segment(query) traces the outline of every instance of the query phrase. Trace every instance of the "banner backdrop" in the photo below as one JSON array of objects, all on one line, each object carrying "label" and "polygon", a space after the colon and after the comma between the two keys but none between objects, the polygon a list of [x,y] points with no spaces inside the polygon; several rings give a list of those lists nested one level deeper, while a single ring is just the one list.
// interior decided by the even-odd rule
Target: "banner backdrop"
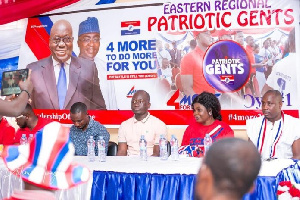
[{"label": "banner backdrop", "polygon": [[[107,110],[93,110],[89,113],[102,123],[109,125],[117,125],[132,116],[131,107],[131,99],[136,90],[146,90],[151,96],[151,113],[161,119],[168,125],[187,125],[192,116],[191,105],[193,98],[203,91],[214,92],[221,102],[223,119],[230,125],[244,125],[246,119],[261,115],[261,93],[269,87],[280,90],[284,101],[283,109],[289,114],[298,117],[299,102],[299,47],[295,48],[295,43],[299,45],[299,0],[200,0],[198,1],[174,1],[166,3],[158,2],[148,2],[136,5],[130,4],[114,4],[75,11],[63,10],[59,13],[36,17],[29,19],[24,43],[21,47],[19,61],[19,68],[24,68],[31,63],[50,56],[49,41],[53,42],[50,33],[51,28],[56,21],[63,19],[68,21],[72,25],[73,33],[73,55],[78,57],[80,42],[78,36],[79,24],[89,18],[96,18],[100,28],[100,48],[94,60],[97,68],[101,91],[104,98]],[[37,112],[43,117],[53,118],[65,123],[70,123],[68,110],[49,110],[42,108],[37,108]],[[193,50],[189,42],[195,38],[199,47]],[[90,45],[97,43],[97,40],[83,40]]]}]

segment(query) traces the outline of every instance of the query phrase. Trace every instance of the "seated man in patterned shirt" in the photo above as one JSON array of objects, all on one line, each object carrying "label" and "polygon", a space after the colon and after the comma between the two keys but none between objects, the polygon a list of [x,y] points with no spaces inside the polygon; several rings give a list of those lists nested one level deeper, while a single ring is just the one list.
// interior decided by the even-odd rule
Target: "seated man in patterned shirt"
[{"label": "seated man in patterned shirt", "polygon": [[[72,104],[70,111],[70,117],[74,125],[70,128],[70,138],[73,143],[74,143],[75,149],[75,155],[78,156],[86,156],[87,154],[87,141],[91,135],[96,142],[98,141],[100,136],[102,136],[106,143],[106,153],[107,151],[108,144],[109,142],[110,136],[106,128],[97,121],[95,121],[92,117],[91,118],[87,112],[87,107],[84,103],[80,102],[79,102]],[[96,156],[98,153],[98,149],[96,144],[95,146],[95,150]]]}]

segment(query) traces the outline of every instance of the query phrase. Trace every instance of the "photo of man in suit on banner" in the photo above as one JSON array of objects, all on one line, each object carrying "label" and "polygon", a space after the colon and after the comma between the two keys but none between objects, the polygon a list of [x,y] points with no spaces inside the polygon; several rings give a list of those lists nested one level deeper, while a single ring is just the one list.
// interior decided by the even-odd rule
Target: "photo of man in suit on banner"
[{"label": "photo of man in suit on banner", "polygon": [[50,33],[49,45],[51,53],[49,57],[43,59],[32,63],[26,67],[32,70],[32,81],[34,86],[32,96],[32,107],[35,109],[70,109],[71,105],[79,101],[85,103],[89,110],[107,109],[100,89],[99,82],[98,73],[94,62],[86,59],[78,58],[72,56],[73,44],[73,33],[71,24],[65,20],[59,20],[53,24]]}]

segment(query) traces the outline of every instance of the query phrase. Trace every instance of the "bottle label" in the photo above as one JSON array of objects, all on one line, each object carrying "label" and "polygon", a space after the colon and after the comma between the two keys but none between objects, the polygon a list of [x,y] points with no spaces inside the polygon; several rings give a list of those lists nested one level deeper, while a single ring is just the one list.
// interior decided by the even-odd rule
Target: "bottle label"
[{"label": "bottle label", "polygon": [[146,150],[146,147],[144,146],[140,146],[140,150]]},{"label": "bottle label", "polygon": [[177,146],[173,146],[171,147],[172,151],[178,150],[178,147]]},{"label": "bottle label", "polygon": [[161,146],[160,149],[162,150],[166,150],[168,148],[165,146]]},{"label": "bottle label", "polygon": [[90,151],[94,151],[94,147],[93,146],[89,146],[88,149]]}]

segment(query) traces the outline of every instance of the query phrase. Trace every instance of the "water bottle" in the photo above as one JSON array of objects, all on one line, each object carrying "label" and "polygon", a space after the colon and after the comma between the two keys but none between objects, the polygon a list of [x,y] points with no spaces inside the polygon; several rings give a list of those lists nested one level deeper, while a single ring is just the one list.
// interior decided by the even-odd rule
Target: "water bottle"
[{"label": "water bottle", "polygon": [[179,160],[178,147],[178,141],[175,135],[172,135],[171,138],[170,142],[171,144],[171,159],[175,161]]},{"label": "water bottle", "polygon": [[167,143],[167,141],[164,135],[160,135],[159,145],[160,147],[160,154],[161,160],[167,160],[168,158]]},{"label": "water bottle", "polygon": [[140,150],[140,156],[141,160],[146,161],[147,161],[147,141],[145,140],[145,136],[143,135],[142,134],[139,142]]},{"label": "water bottle", "polygon": [[206,154],[212,144],[212,139],[209,134],[206,134],[205,138],[204,139],[204,153]]},{"label": "water bottle", "polygon": [[106,154],[105,150],[106,146],[105,139],[104,141],[103,136],[100,136],[98,142],[98,153],[99,161],[101,162],[105,162],[106,160]]},{"label": "water bottle", "polygon": [[28,144],[30,144],[30,143],[33,139],[33,134],[29,134],[28,140]]},{"label": "water bottle", "polygon": [[27,143],[27,139],[26,134],[22,134],[22,137],[20,139],[20,145],[26,145]]},{"label": "water bottle", "polygon": [[88,161],[90,162],[94,162],[95,160],[95,142],[92,135],[91,137],[90,135],[90,137],[87,142],[87,147],[88,153],[87,151]]}]

